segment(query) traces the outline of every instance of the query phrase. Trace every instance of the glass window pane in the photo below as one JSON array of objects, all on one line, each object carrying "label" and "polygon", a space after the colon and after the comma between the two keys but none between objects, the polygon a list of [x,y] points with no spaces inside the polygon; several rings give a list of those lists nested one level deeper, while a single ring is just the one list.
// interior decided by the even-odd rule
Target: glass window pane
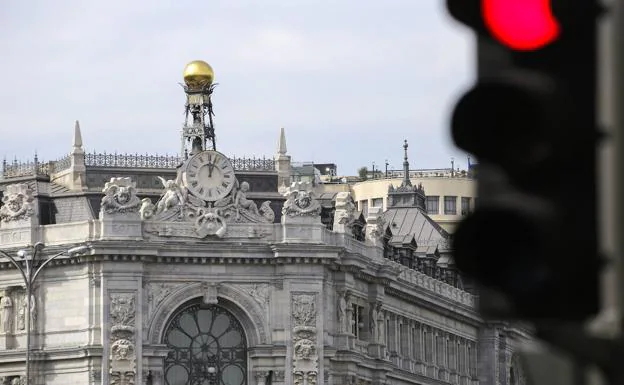
[{"label": "glass window pane", "polygon": [[444,199],[444,214],[447,215],[456,215],[457,213],[457,197],[455,196],[445,196]]},{"label": "glass window pane", "polygon": [[[165,385],[181,385],[211,383],[226,385],[246,385],[247,349],[243,328],[233,315],[223,308],[216,305],[205,307],[198,302],[187,306],[175,314],[168,327],[164,343],[169,347],[170,351],[165,360]],[[215,368],[215,373],[211,374],[208,368]]]},{"label": "glass window pane", "polygon": [[434,215],[440,214],[439,213],[439,196],[427,196],[426,199],[426,206],[427,214]]}]

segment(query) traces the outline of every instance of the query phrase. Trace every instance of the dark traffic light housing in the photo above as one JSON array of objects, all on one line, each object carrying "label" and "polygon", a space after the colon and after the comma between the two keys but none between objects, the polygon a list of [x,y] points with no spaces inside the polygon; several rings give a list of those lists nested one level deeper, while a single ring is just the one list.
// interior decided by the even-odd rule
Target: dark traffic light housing
[{"label": "dark traffic light housing", "polygon": [[[476,85],[461,98],[455,108],[451,123],[452,137],[457,146],[476,156],[480,163],[479,192],[479,207],[460,224],[454,236],[455,261],[459,269],[487,288],[495,290],[507,298],[511,310],[505,315],[511,318],[582,320],[596,313],[599,307],[599,269],[596,198],[596,150],[598,138],[596,124],[596,25],[598,13],[597,1],[586,0],[552,0],[549,7],[539,9],[548,15],[534,16],[537,29],[540,22],[556,26],[556,34],[545,35],[539,44],[520,46],[510,39],[515,38],[513,28],[524,28],[512,13],[505,13],[505,5],[514,3],[516,15],[521,5],[535,6],[540,0],[446,0],[451,15],[471,28],[496,54],[505,53],[504,65],[479,69],[480,77]],[[485,8],[499,2],[496,13],[486,14]],[[487,179],[496,180],[483,189]]]}]

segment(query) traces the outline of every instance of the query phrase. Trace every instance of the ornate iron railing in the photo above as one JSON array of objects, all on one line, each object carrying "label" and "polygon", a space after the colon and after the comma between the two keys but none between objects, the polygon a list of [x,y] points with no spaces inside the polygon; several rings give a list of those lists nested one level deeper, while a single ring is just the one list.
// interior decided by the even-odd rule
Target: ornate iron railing
[{"label": "ornate iron railing", "polygon": [[262,157],[264,158],[241,158],[232,157],[230,160],[235,170],[246,171],[271,171],[275,170],[275,162],[273,159]]},{"label": "ornate iron railing", "polygon": [[93,167],[108,167],[131,168],[146,168],[169,169],[177,167],[182,161],[182,157],[164,155],[166,156],[154,155],[105,153],[89,153],[85,155],[85,165]]},{"label": "ornate iron railing", "polygon": [[[22,162],[15,160],[12,162],[2,161],[2,171],[0,175],[0,178],[4,179],[40,175],[49,175],[54,172],[56,172],[56,162],[50,162],[42,163],[35,157],[34,161]],[[60,165],[64,165],[66,159],[62,159],[57,162],[61,162]],[[68,166],[65,168],[69,168],[69,164]]]},{"label": "ornate iron railing", "polygon": [[[135,168],[173,169],[182,163],[183,158],[178,156],[160,155],[121,154],[113,153],[89,153],[85,155],[85,166],[90,167]],[[37,175],[48,175],[71,168],[71,156],[68,155],[55,161],[40,163],[36,156],[34,161],[20,162],[16,160],[12,162],[3,161],[0,177],[4,179]],[[232,157],[230,160],[235,170],[240,171],[275,171],[275,164],[274,160],[266,157],[260,158]]]}]

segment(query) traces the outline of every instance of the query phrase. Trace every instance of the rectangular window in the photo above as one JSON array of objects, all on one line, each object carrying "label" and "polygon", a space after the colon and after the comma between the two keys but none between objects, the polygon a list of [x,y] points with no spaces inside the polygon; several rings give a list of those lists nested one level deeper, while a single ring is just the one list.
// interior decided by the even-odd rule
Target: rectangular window
[{"label": "rectangular window", "polygon": [[469,197],[461,197],[461,214],[464,215],[468,215],[470,211],[470,204],[471,198]]},{"label": "rectangular window", "polygon": [[440,214],[439,213],[439,196],[427,196],[426,199],[426,206],[427,214],[434,215]]},{"label": "rectangular window", "polygon": [[383,198],[375,198],[373,199],[372,200],[372,207],[383,207]]},{"label": "rectangular window", "polygon": [[445,196],[444,199],[444,214],[447,215],[457,215],[457,197],[455,196]]},{"label": "rectangular window", "polygon": [[363,323],[364,308],[353,303],[352,308],[353,315],[352,333],[357,337],[355,338],[361,339],[364,324]]}]

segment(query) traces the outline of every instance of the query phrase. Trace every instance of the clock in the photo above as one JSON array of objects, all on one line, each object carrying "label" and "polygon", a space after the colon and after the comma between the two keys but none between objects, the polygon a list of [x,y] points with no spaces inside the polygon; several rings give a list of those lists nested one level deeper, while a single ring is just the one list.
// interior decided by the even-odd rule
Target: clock
[{"label": "clock", "polygon": [[204,200],[213,202],[224,198],[232,191],[236,180],[233,166],[227,157],[221,153],[215,151],[207,150],[194,155],[188,160],[185,171],[187,189],[194,195]]}]

